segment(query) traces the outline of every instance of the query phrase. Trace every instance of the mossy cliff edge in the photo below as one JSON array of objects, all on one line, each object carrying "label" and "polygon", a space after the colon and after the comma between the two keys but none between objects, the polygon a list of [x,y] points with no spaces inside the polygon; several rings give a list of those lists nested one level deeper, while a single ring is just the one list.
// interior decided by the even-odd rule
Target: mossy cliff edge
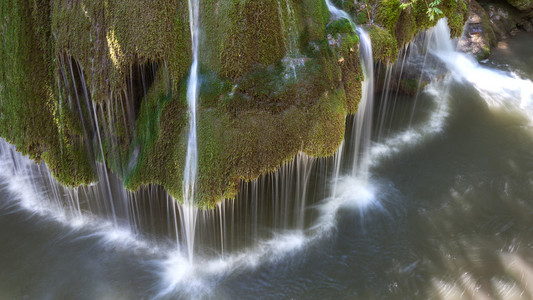
[{"label": "mossy cliff edge", "polygon": [[[114,1],[54,0],[19,1],[7,0],[0,2],[0,29],[2,33],[0,48],[0,135],[36,160],[44,160],[58,180],[71,187],[96,181],[95,163],[104,161],[109,169],[122,177],[127,188],[133,190],[148,184],[162,185],[173,196],[180,200],[187,133],[186,83],[191,61],[191,48],[187,0]],[[301,151],[319,157],[332,155],[343,140],[346,114],[354,114],[361,96],[362,74],[359,61],[358,37],[345,20],[331,21],[325,0],[201,0],[200,87],[198,134],[199,154],[197,204],[203,207],[213,206],[221,199],[234,197],[239,181],[256,179],[259,175],[275,170]],[[399,48],[410,41],[416,33],[435,24],[439,17],[448,17],[454,35],[460,33],[468,11],[463,0],[442,1],[439,6],[444,13],[429,21],[426,5],[421,1],[402,9],[398,0],[375,1],[364,7],[348,1],[336,2],[367,28],[373,41],[375,59],[394,62]]]}]

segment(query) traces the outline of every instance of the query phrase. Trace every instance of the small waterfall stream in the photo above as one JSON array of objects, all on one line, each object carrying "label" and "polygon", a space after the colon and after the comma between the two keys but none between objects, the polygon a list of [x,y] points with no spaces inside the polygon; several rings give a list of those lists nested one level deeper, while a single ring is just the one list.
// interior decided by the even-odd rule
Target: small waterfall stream
[{"label": "small waterfall stream", "polygon": [[354,152],[352,172],[352,176],[360,178],[364,181],[368,181],[369,174],[369,155],[373,122],[374,92],[374,64],[372,54],[372,47],[370,38],[366,32],[361,28],[357,28],[357,32],[360,40],[360,46],[359,48],[364,78],[362,90],[362,98],[356,114],[352,139],[355,143]]},{"label": "small waterfall stream", "polygon": [[[332,19],[336,19],[343,18],[348,20],[359,37],[359,47],[360,57],[364,78],[362,85],[362,96],[354,120],[349,139],[354,145],[349,145],[344,141],[335,156],[335,160],[331,192],[332,202],[337,204],[330,206],[331,211],[325,214],[331,218],[334,218],[337,210],[347,201],[352,201],[360,205],[365,206],[371,203],[373,198],[371,190],[367,187],[369,176],[371,138],[373,123],[374,93],[374,64],[372,54],[372,47],[370,37],[363,28],[357,27],[349,15],[345,12],[336,8],[329,0],[326,3],[330,12]],[[352,166],[347,175],[342,173],[341,169],[343,160],[351,160]],[[325,223],[332,224],[331,220]]]},{"label": "small waterfall stream", "polygon": [[471,57],[456,50],[453,42],[450,38],[450,31],[445,20],[440,20],[434,30],[435,37],[430,45],[431,51],[434,55],[444,62],[455,80],[472,84],[480,94],[487,102],[488,106],[503,108],[521,110],[525,111],[529,118],[533,120],[533,83],[531,80],[519,78],[518,74],[492,70],[481,65]]},{"label": "small waterfall stream", "polygon": [[350,16],[344,10],[340,9],[338,9],[332,2],[331,4],[331,0],[327,0],[325,1],[329,11],[332,19],[335,20],[342,18],[349,20],[352,25],[352,26],[355,31],[355,24]]},{"label": "small waterfall stream", "polygon": [[187,101],[189,108],[189,130],[183,182],[183,205],[182,207],[184,219],[184,227],[186,239],[188,256],[191,263],[193,263],[195,230],[197,214],[198,212],[195,206],[194,198],[197,173],[198,156],[197,151],[197,105],[199,92],[198,69],[199,36],[200,32],[199,25],[199,0],[189,0],[189,16],[191,36],[192,52],[192,64],[189,76],[187,91]]},{"label": "small waterfall stream", "polygon": [[280,21],[284,30],[284,43],[287,50],[287,53],[285,57],[282,61],[285,65],[286,69],[284,78],[287,80],[291,79],[297,79],[297,68],[304,64],[304,57],[302,56],[298,47],[298,33],[295,13],[290,0],[278,0],[278,8]]}]

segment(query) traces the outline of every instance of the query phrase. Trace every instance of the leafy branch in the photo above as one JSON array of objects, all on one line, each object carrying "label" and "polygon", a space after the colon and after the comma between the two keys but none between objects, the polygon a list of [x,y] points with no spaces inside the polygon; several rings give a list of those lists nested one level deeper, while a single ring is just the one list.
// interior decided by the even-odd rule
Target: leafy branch
[{"label": "leafy branch", "polygon": [[[434,20],[436,15],[440,15],[443,14],[442,10],[437,7],[441,4],[442,0],[430,0],[428,3],[428,0],[424,0],[424,2],[427,8],[427,12],[426,13],[431,21],[433,21]],[[418,0],[402,0],[400,4],[400,8],[405,10],[413,6]]]},{"label": "leafy branch", "polygon": [[441,3],[442,0],[434,0],[429,3],[429,5],[427,0],[424,0],[428,9],[427,11],[427,15],[429,16],[430,21],[433,21],[435,16],[435,15],[439,15],[443,13],[437,6]]}]

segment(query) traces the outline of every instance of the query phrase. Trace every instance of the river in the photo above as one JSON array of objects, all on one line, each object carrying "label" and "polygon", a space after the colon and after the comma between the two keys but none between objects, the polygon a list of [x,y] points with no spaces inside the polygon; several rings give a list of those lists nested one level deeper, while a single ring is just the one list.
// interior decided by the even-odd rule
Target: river
[{"label": "river", "polygon": [[[465,71],[465,64],[452,63],[452,74],[430,84],[415,97],[399,96],[384,113],[385,125],[379,123],[383,113],[381,94],[375,95],[374,130],[370,152],[370,171],[366,183],[344,173],[353,163],[344,158],[336,182],[332,183],[334,159],[318,160],[300,156],[300,163],[285,166],[280,173],[268,175],[256,182],[243,185],[238,199],[224,202],[217,212],[199,213],[195,260],[191,262],[183,248],[175,247],[174,225],[168,225],[166,218],[149,222],[155,232],[148,237],[108,222],[97,216],[65,216],[61,211],[65,208],[43,203],[54,191],[40,167],[32,166],[32,172],[17,172],[21,158],[15,158],[8,145],[4,145],[0,168],[0,299],[173,299],[177,298],[256,299],[528,299],[533,297],[533,114],[531,95],[516,96],[504,80],[529,86],[533,77],[533,34],[522,34],[501,43],[488,60]],[[167,210],[150,205],[150,210],[162,210],[154,216],[170,216]],[[347,138],[351,133],[351,117],[348,121]],[[162,202],[167,198],[153,191]],[[354,141],[347,140],[346,151]]]}]

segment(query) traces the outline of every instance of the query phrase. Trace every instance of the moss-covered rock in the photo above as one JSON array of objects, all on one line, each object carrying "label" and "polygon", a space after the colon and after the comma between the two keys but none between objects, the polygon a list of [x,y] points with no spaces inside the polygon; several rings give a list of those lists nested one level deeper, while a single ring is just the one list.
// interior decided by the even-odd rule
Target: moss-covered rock
[{"label": "moss-covered rock", "polygon": [[[29,3],[7,0],[0,4],[0,21],[2,33],[0,72],[0,134],[35,159],[44,159],[59,181],[74,186],[95,181],[94,164],[99,161],[122,178],[127,188],[133,190],[148,184],[160,184],[179,200],[181,196],[188,123],[186,96],[188,74],[191,63],[191,41],[187,0],[150,0],[78,1],[54,0]],[[331,20],[324,0],[205,0],[201,2],[200,25],[200,95],[198,111],[198,178],[197,205],[209,208],[221,199],[234,197],[240,180],[251,180],[266,172],[273,171],[301,151],[313,156],[329,156],[335,152],[343,140],[346,114],[356,112],[361,95],[362,72],[359,60],[358,37],[348,20]],[[337,1],[337,5],[367,21],[374,19],[378,24],[366,27],[372,39],[375,59],[393,62],[399,47],[406,43],[420,30],[431,26],[436,21],[428,21],[427,7],[420,2],[405,10],[400,8],[399,0],[382,0],[358,4],[352,1]],[[454,34],[461,26],[462,0],[442,3],[442,11],[452,22]]]},{"label": "moss-covered rock", "polygon": [[465,24],[469,16],[469,10],[468,6],[466,2],[461,0],[455,1],[441,1],[440,8],[443,13],[443,17],[446,17],[448,21],[448,25],[450,28],[451,36],[454,38],[461,37],[463,30]]},{"label": "moss-covered rock", "polygon": [[94,174],[92,166],[88,159],[88,153],[83,141],[82,125],[76,117],[71,100],[64,97],[55,98],[54,94],[59,92],[54,80],[56,73],[53,54],[54,42],[51,37],[50,24],[50,10],[46,1],[36,1],[31,4],[24,1],[3,1],[0,5],[0,27],[2,32],[0,47],[0,76],[1,80],[0,93],[0,135],[16,146],[18,150],[36,160],[45,160],[53,174],[65,184],[72,186],[82,183],[88,184],[94,180]]},{"label": "moss-covered rock", "polygon": [[520,10],[523,11],[533,10],[533,1],[531,0],[507,0],[508,3]]},{"label": "moss-covered rock", "polygon": [[500,1],[479,0],[479,3],[483,8],[489,17],[491,24],[493,30],[499,40],[507,38],[513,35],[520,30],[524,30],[529,32],[533,32],[533,9],[525,10],[522,11],[506,2]]},{"label": "moss-covered rock", "polygon": [[399,0],[384,0],[378,3],[375,19],[379,24],[382,24],[385,28],[391,32],[394,32],[395,29],[400,16],[401,11],[400,2]]},{"label": "moss-covered rock", "polygon": [[204,1],[202,8],[202,30],[203,36],[201,46],[202,63],[224,76],[233,79],[239,78],[251,69],[255,64],[269,65],[280,60],[286,54],[286,46],[283,42],[284,38],[283,34],[286,29],[282,27],[282,20],[280,16],[281,5],[279,1],[242,1],[238,0],[224,1]]},{"label": "moss-covered rock", "polygon": [[489,56],[491,48],[497,44],[497,39],[488,16],[484,9],[474,0],[472,0],[470,4],[470,15],[466,25],[463,37],[459,40],[459,46],[462,51],[470,53],[480,60],[487,58]]},{"label": "moss-covered rock", "polygon": [[467,0],[447,1],[441,1],[437,6],[439,13],[429,11],[430,7],[428,2],[422,1],[375,0],[360,2],[356,8],[356,19],[359,24],[371,25],[369,30],[372,31],[371,37],[374,50],[374,60],[381,60],[394,62],[397,50],[411,41],[417,33],[435,26],[437,22],[440,18],[447,18],[452,37],[459,37],[462,33],[463,28],[468,16],[469,9],[466,4]]},{"label": "moss-covered rock", "polygon": [[384,62],[393,62],[396,60],[398,53],[398,48],[396,39],[392,36],[390,32],[379,27],[374,25],[369,25],[364,27],[366,31],[367,31],[372,42],[372,51],[374,60],[380,60]]}]

